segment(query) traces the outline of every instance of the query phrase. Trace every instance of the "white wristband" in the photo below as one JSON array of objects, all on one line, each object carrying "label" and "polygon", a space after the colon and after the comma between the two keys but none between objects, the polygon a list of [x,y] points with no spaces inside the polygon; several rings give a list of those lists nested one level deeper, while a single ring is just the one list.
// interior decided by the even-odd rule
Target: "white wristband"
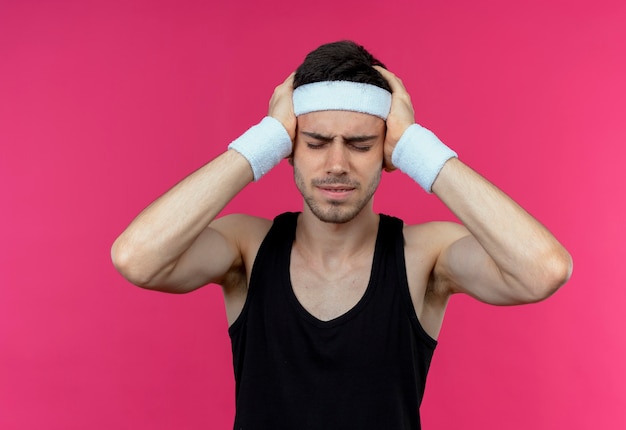
[{"label": "white wristband", "polygon": [[272,117],[267,116],[258,124],[250,128],[242,135],[231,143],[228,148],[236,151],[245,157],[252,167],[255,182],[257,181],[274,167],[284,158],[290,155],[292,151],[292,141],[287,131],[280,121]]},{"label": "white wristband", "polygon": [[413,179],[427,192],[432,193],[432,185],[437,177],[444,164],[451,158],[457,157],[456,153],[438,139],[436,135],[429,130],[417,124],[414,124],[407,128],[396,145],[392,153],[392,164]]}]

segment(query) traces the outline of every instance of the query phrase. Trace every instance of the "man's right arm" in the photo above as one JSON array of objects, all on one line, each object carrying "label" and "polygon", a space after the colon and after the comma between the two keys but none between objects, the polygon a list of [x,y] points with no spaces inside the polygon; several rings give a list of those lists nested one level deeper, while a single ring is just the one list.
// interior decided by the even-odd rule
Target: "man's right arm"
[{"label": "man's right arm", "polygon": [[164,291],[181,293],[190,291],[210,283],[228,284],[229,274],[241,274],[244,267],[243,255],[251,252],[248,244],[260,242],[259,236],[268,230],[268,221],[241,216],[231,216],[214,220],[223,208],[253,179],[257,180],[291,151],[296,125],[292,102],[293,78],[292,73],[274,92],[270,101],[268,117],[233,142],[228,150],[183,180],[141,212],[115,241],[112,248],[112,259],[115,266],[126,279],[139,286]]},{"label": "man's right arm", "polygon": [[187,177],[154,202],[139,214],[113,244],[112,251],[113,263],[120,273],[131,282],[141,287],[171,292],[187,292],[211,282],[217,282],[242,258],[234,241],[209,225],[229,201],[253,179],[252,171],[247,160],[234,150],[229,150]]}]

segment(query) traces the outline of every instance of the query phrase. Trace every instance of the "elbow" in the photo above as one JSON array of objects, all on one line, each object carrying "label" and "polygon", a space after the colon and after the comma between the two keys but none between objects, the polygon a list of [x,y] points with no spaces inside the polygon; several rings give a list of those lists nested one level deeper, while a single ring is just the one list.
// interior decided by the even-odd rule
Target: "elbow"
[{"label": "elbow", "polygon": [[111,249],[111,259],[114,267],[124,278],[134,285],[144,288],[150,288],[152,276],[144,270],[142,270],[142,264],[137,252],[135,252],[123,243],[118,239],[113,245]]},{"label": "elbow", "polygon": [[561,248],[540,259],[543,261],[537,266],[538,274],[534,277],[534,281],[529,288],[530,294],[530,302],[538,302],[546,299],[551,296],[563,286],[571,277],[573,270],[573,260],[570,254],[563,248]]}]

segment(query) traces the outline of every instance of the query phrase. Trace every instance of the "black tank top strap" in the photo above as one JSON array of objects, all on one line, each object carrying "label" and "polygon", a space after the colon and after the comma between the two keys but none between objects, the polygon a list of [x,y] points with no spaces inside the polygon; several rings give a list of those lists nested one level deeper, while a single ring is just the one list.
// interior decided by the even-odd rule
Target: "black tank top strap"
[{"label": "black tank top strap", "polygon": [[[239,316],[228,328],[228,332],[231,337],[238,330],[242,321],[246,319],[250,302],[255,294],[260,294],[257,290],[264,287],[264,283],[252,281],[260,278],[258,274],[266,271],[268,267],[276,267],[282,262],[289,259],[289,254],[291,250],[291,245],[295,239],[295,233],[299,212],[286,212],[275,216],[273,223],[260,246],[252,268],[247,296],[244,306]],[[279,276],[278,272],[275,276]]]},{"label": "black tank top strap", "polygon": [[438,342],[428,334],[424,329],[416,313],[410,293],[408,282],[406,275],[407,271],[405,253],[405,242],[403,233],[404,223],[401,219],[386,215],[380,215],[388,221],[384,223],[387,227],[389,237],[393,244],[394,254],[397,258],[394,259],[399,276],[398,281],[398,287],[402,296],[402,301],[406,311],[415,329],[420,335],[425,343],[430,347],[435,348]]}]

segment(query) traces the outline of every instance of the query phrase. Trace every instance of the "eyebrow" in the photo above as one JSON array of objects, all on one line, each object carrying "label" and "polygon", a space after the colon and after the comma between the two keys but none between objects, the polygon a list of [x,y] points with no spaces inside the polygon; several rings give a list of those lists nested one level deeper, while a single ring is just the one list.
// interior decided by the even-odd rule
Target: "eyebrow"
[{"label": "eyebrow", "polygon": [[[343,140],[348,143],[361,143],[370,141],[378,138],[378,135],[357,135],[355,136],[343,137]],[[324,135],[319,133],[303,131],[301,131],[302,134],[311,138],[324,142],[330,142],[335,138],[332,136]]]}]

